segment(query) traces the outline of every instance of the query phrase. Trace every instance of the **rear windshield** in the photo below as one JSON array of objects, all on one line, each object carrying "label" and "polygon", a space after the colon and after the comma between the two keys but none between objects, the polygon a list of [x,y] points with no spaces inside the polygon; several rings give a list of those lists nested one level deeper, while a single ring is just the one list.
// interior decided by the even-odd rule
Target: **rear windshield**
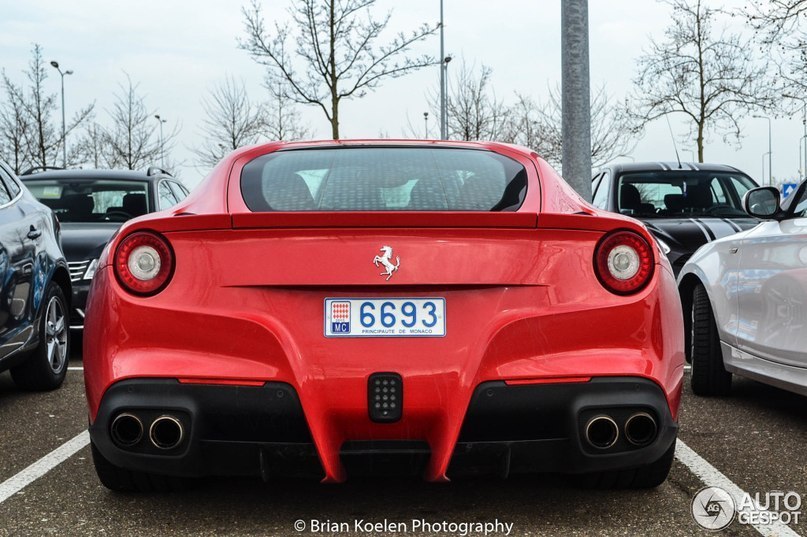
[{"label": "rear windshield", "polygon": [[674,171],[640,172],[626,173],[619,178],[618,203],[620,213],[640,217],[692,217],[696,216],[739,217],[747,216],[741,205],[742,196],[750,189],[757,186],[750,178],[741,174],[718,172],[672,170]]},{"label": "rear windshield", "polygon": [[241,184],[242,195],[249,209],[256,212],[281,211],[514,211],[522,204],[526,190],[527,178],[525,168],[514,160],[489,151],[449,148],[362,147],[358,148],[310,149],[280,151],[257,158],[243,168]]},{"label": "rear windshield", "polygon": [[102,180],[28,180],[24,183],[38,200],[52,209],[61,222],[70,223],[95,222],[121,222],[148,213],[148,195],[147,182]]}]

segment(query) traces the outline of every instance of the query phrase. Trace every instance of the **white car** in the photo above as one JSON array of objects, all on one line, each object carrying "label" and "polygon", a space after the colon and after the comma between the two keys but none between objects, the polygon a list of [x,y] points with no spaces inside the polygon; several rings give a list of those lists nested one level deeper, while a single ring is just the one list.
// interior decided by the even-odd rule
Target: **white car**
[{"label": "white car", "polygon": [[692,390],[699,395],[724,395],[730,392],[732,373],[807,396],[807,180],[780,205],[779,191],[771,187],[752,189],[743,198],[744,209],[751,215],[765,221],[751,229],[707,244],[700,248],[682,268],[678,280],[684,313],[688,357],[692,364]]}]

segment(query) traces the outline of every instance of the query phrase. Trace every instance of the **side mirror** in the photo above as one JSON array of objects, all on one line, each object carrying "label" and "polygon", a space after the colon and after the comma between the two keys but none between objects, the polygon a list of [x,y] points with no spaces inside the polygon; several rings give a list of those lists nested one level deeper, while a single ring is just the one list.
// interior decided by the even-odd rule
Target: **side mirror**
[{"label": "side mirror", "polygon": [[774,187],[760,187],[748,191],[743,198],[743,208],[751,216],[761,219],[776,219],[782,212],[780,208],[780,193],[778,189]]}]

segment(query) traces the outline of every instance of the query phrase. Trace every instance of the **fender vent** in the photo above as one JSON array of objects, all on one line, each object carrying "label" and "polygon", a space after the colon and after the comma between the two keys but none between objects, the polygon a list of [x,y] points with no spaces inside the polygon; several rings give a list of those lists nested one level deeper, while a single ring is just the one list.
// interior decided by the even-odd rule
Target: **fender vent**
[{"label": "fender vent", "polygon": [[375,373],[370,376],[368,382],[368,408],[369,416],[372,421],[384,423],[395,422],[401,419],[403,404],[403,392],[402,379],[400,375],[395,373]]}]

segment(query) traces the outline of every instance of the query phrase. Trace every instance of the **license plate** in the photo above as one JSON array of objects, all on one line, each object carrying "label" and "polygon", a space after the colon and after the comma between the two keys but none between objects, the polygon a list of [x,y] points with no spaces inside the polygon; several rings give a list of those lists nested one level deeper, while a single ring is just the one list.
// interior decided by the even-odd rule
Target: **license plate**
[{"label": "license plate", "polygon": [[325,300],[325,337],[442,337],[446,335],[445,312],[445,298],[402,298],[374,299],[330,298]]}]

